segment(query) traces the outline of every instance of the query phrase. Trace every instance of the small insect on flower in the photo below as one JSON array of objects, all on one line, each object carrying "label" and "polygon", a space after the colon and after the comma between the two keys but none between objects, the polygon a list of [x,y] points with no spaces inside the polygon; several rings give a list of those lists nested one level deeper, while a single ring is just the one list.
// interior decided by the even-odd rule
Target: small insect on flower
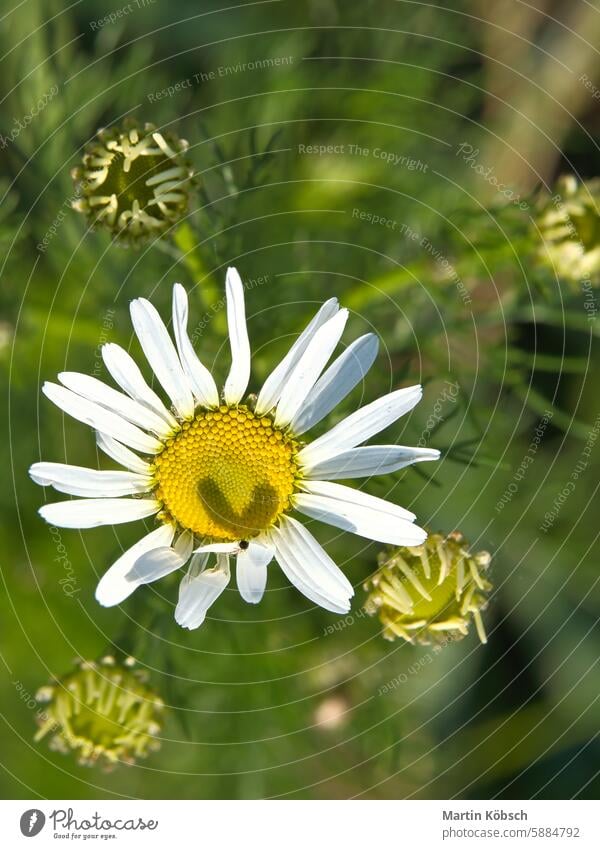
[{"label": "small insect on flower", "polygon": [[194,629],[203,623],[208,609],[230,582],[230,558],[235,558],[238,590],[247,603],[258,604],[265,592],[268,564],[275,558],[288,578],[310,601],[336,613],[347,614],[355,589],[304,525],[291,515],[293,511],[378,542],[418,546],[427,536],[414,522],[415,515],[401,506],[333,481],[390,473],[414,463],[438,459],[438,450],[391,445],[358,446],[414,408],[423,394],[420,385],[397,389],[352,413],[315,441],[305,443],[304,434],[328,415],[363,378],[377,357],[378,339],[371,333],[356,339],[327,367],[349,315],[333,298],[325,302],[270,375],[253,403],[246,395],[251,372],[251,356],[245,314],[244,288],[237,270],[229,268],[226,279],[227,311],[232,365],[221,396],[211,374],[196,355],[187,332],[189,298],[181,284],[173,288],[173,342],[156,309],[142,297],[131,304],[132,322],[145,356],[172,405],[168,408],[148,384],[130,354],[112,342],[102,348],[103,363],[122,392],[90,376],[71,371],[59,374],[60,385],[46,382],[42,392],[66,413],[96,429],[99,448],[122,467],[118,470],[100,470],[40,461],[29,469],[34,482],[80,498],[44,505],[39,512],[52,526],[86,528],[155,516],[160,524],[120,556],[100,581],[95,596],[104,607],[119,604],[138,588],[191,564],[181,582],[175,618],[183,628]]},{"label": "small insect on flower", "polygon": [[150,123],[142,127],[128,119],[123,125],[99,130],[95,139],[86,146],[82,164],[73,169],[72,175],[76,185],[77,198],[73,203],[73,208],[87,216],[92,227],[106,230],[121,243],[137,247],[162,235],[185,215],[188,208],[193,175],[193,170],[184,156],[189,144],[169,131],[160,132]]},{"label": "small insect on flower", "polygon": [[587,278],[596,283],[600,280],[600,179],[579,183],[573,175],[566,175],[558,180],[552,197],[546,197],[539,201],[536,222],[543,240],[538,251],[538,260],[550,268],[559,277],[572,283]]},{"label": "small insect on flower", "polygon": [[38,720],[40,727],[34,738],[37,742],[50,734],[50,748],[65,753],[73,750],[81,764],[91,766],[97,764],[108,769],[119,764],[130,764],[158,749],[160,745],[156,737],[162,726],[163,701],[145,684],[146,676],[135,668],[135,659],[129,658],[123,663],[118,663],[111,657],[105,657],[98,661],[79,661],[75,670],[66,676],[39,690],[36,696],[37,701],[44,704],[43,716]]},{"label": "small insect on flower", "polygon": [[484,576],[492,559],[488,552],[470,553],[462,533],[454,532],[445,537],[440,534],[430,534],[425,543],[415,547],[401,547],[379,555],[380,568],[363,586],[369,594],[365,606],[368,613],[378,616],[383,626],[383,636],[390,641],[400,637],[409,642],[424,645],[443,642],[450,636],[455,640],[467,635],[472,618],[482,644],[487,642],[481,612],[487,605],[487,594],[492,588]]}]

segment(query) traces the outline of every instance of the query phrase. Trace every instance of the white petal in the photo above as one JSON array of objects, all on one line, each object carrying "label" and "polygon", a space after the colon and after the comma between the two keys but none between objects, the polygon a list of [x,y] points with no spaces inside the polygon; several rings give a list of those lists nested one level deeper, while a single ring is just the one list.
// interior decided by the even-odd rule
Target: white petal
[{"label": "white petal", "polygon": [[228,268],[226,279],[227,311],[228,327],[232,360],[231,368],[224,387],[225,404],[232,405],[239,403],[246,391],[248,385],[250,374],[251,355],[246,322],[243,285],[240,276],[235,268]]},{"label": "white petal", "polygon": [[238,589],[244,601],[254,604],[259,603],[264,595],[267,579],[267,566],[274,556],[274,546],[270,543],[264,544],[250,542],[247,549],[240,550],[236,562],[236,576]]},{"label": "white petal", "polygon": [[198,548],[194,549],[194,554],[207,553],[235,554],[239,547],[239,543],[214,543],[199,546]]},{"label": "white petal", "polygon": [[363,407],[347,417],[325,434],[305,447],[298,455],[300,463],[312,466],[358,445],[385,428],[415,406],[422,397],[422,387],[417,385],[392,392]]},{"label": "white petal", "polygon": [[150,465],[139,457],[133,452],[114,439],[99,432],[96,432],[96,441],[99,448],[108,456],[124,467],[134,472],[144,475],[150,475]]},{"label": "white petal", "polygon": [[353,502],[346,500],[308,493],[301,493],[293,497],[293,502],[296,509],[315,519],[375,541],[399,545],[419,545],[427,538],[426,532],[405,517],[407,511],[381,499],[360,493],[364,497]]},{"label": "white petal", "polygon": [[179,592],[179,598],[175,613],[175,619],[179,625],[190,630],[198,627],[203,623],[209,608],[223,591],[230,581],[229,556],[221,554],[217,558],[217,566],[198,572],[200,560],[193,563],[188,573],[181,581]]},{"label": "white petal", "polygon": [[400,507],[396,504],[363,491],[340,483],[332,483],[328,481],[303,481],[302,488],[312,495],[321,495],[351,504],[356,504],[357,507],[369,507],[374,510],[379,510],[383,513],[387,513],[400,519],[407,519],[410,523],[416,518],[414,513],[404,507]]},{"label": "white petal", "polygon": [[416,462],[438,460],[441,453],[435,449],[406,447],[394,445],[382,445],[380,446],[370,446],[350,449],[313,466],[304,468],[303,473],[309,478],[317,480],[328,480],[358,478],[387,474],[398,470]]},{"label": "white petal", "polygon": [[152,454],[158,453],[163,447],[163,443],[154,437],[145,433],[137,427],[126,421],[116,414],[93,402],[83,398],[69,390],[56,384],[45,382],[41,391],[55,404],[74,418],[142,452]]},{"label": "white petal", "polygon": [[95,596],[97,601],[102,605],[108,607],[121,603],[134,591],[137,585],[129,581],[125,577],[135,562],[142,554],[155,548],[170,545],[175,532],[174,527],[170,525],[162,525],[143,538],[125,552],[121,556],[104,575],[98,585]]},{"label": "white petal", "polygon": [[154,499],[109,498],[101,499],[85,498],[80,500],[67,501],[48,504],[41,507],[39,513],[49,524],[66,528],[90,528],[105,525],[120,524],[144,518],[157,513],[160,509],[160,503]]},{"label": "white petal", "polygon": [[181,416],[187,419],[192,418],[194,411],[194,401],[188,380],[183,371],[174,345],[163,322],[154,306],[147,299],[139,298],[130,303],[132,323],[145,355],[156,377],[171,400],[175,408]]},{"label": "white petal", "polygon": [[307,598],[328,610],[340,613],[347,613],[350,607],[350,599],[354,593],[353,588],[339,569],[312,535],[298,522],[288,517],[282,517],[279,528],[273,528],[270,533],[276,549],[275,556],[286,576]]},{"label": "white petal", "polygon": [[415,514],[408,510],[384,499],[369,494],[361,490],[348,486],[327,481],[314,480],[302,482],[302,487],[308,493],[334,499],[338,501],[351,504],[368,509],[378,510],[383,513],[387,513],[401,520],[407,520],[412,522],[416,518]]},{"label": "white petal", "polygon": [[62,372],[57,376],[61,383],[66,387],[81,396],[95,402],[141,428],[150,431],[163,438],[169,435],[172,429],[158,414],[124,394],[108,386],[101,381],[91,376],[74,372]]},{"label": "white petal", "polygon": [[188,378],[194,394],[199,403],[206,407],[217,407],[219,403],[219,394],[214,380],[209,370],[201,363],[194,350],[187,332],[188,312],[188,299],[187,292],[181,284],[175,284],[173,288],[173,325],[176,344],[182,366]]},{"label": "white petal", "polygon": [[324,572],[328,573],[332,589],[335,584],[343,595],[350,597],[354,596],[354,588],[345,575],[325,551],[321,545],[303,524],[291,516],[283,516],[280,525],[284,530],[297,552],[308,561],[312,558],[318,559],[322,566]]},{"label": "white petal", "polygon": [[110,374],[118,385],[135,400],[151,409],[173,428],[177,426],[177,421],[163,403],[160,398],[147,384],[139,368],[131,356],[122,348],[118,344],[108,343],[103,346],[101,351],[104,362]]},{"label": "white petal", "polygon": [[155,548],[142,554],[135,562],[125,577],[127,581],[133,582],[137,585],[151,583],[182,567],[190,557],[192,550],[193,538],[191,533],[183,532],[173,547],[167,546]]},{"label": "white petal", "polygon": [[310,429],[332,411],[342,399],[346,397],[363,378],[373,364],[378,352],[378,338],[373,334],[366,334],[354,342],[341,354],[316,383],[313,389],[291,423],[291,429],[298,435]]},{"label": "white petal", "polygon": [[192,553],[188,574],[195,576],[199,575],[205,569],[210,557],[210,553]]},{"label": "white petal", "polygon": [[292,346],[287,354],[266,380],[258,396],[255,409],[257,416],[268,412],[277,404],[286,381],[302,355],[317,330],[339,310],[338,299],[332,298],[325,302]]},{"label": "white petal", "polygon": [[43,486],[52,486],[55,490],[69,494],[86,497],[113,497],[147,492],[153,488],[153,483],[151,477],[123,471],[103,471],[65,464],[46,462],[39,462],[32,465],[29,470],[30,476],[34,482]]},{"label": "white petal", "polygon": [[321,327],[317,330],[299,361],[287,380],[282,391],[277,407],[275,418],[275,424],[280,427],[288,425],[301,407],[336,347],[342,334],[348,317],[347,309],[341,309]]}]

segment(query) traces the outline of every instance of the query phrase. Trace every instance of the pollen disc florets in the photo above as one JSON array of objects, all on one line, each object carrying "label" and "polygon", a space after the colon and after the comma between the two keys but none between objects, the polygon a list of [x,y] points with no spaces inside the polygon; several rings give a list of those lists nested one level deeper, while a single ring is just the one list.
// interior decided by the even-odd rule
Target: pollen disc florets
[{"label": "pollen disc florets", "polygon": [[147,124],[142,128],[130,121],[122,126],[100,130],[95,140],[86,147],[82,165],[73,170],[73,177],[76,182],[78,197],[73,204],[74,208],[87,215],[92,225],[108,230],[120,241],[135,245],[159,236],[183,216],[188,208],[192,170],[183,156],[189,144],[170,132],[158,132],[153,125]]},{"label": "pollen disc florets", "polygon": [[160,747],[156,737],[160,730],[163,702],[144,682],[144,674],[135,668],[135,662],[131,657],[122,664],[108,656],[99,661],[79,661],[75,670],[56,682],[40,689],[35,698],[45,705],[39,719],[40,727],[35,737],[37,741],[51,734],[50,748],[66,753],[71,750],[77,754],[80,763],[87,765],[98,763],[105,767],[110,767],[120,762],[129,764]]},{"label": "pollen disc florets", "polygon": [[454,640],[467,635],[470,622],[474,620],[480,640],[485,643],[486,637],[480,612],[487,606],[487,595],[492,585],[483,577],[492,559],[488,552],[471,554],[461,533],[455,532],[446,537],[440,534],[430,534],[425,543],[417,547],[401,547],[379,555],[380,568],[364,587],[369,593],[365,606],[368,613],[378,616],[383,626],[383,636],[390,641],[400,637],[407,641],[426,645],[443,641],[451,634]]},{"label": "pollen disc florets", "polygon": [[269,528],[288,507],[297,474],[296,456],[297,446],[293,439],[276,427],[268,416],[258,417],[245,406],[232,407],[222,406],[217,410],[200,413],[167,442],[166,447],[155,459],[156,497],[162,502],[165,513],[182,527],[198,535],[220,541],[232,541],[250,538]]}]

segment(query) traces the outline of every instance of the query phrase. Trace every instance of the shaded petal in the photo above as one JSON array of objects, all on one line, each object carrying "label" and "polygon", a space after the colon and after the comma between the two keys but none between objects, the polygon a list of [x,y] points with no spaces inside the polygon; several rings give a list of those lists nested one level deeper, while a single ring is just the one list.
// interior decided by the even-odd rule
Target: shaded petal
[{"label": "shaded petal", "polygon": [[152,410],[173,428],[177,427],[177,421],[170,411],[165,406],[160,398],[148,385],[135,361],[125,350],[115,343],[108,343],[103,346],[101,351],[105,366],[117,384],[132,398]]},{"label": "shaded petal", "polygon": [[305,447],[298,455],[299,462],[306,465],[313,465],[358,445],[385,428],[414,407],[422,397],[422,387],[417,385],[392,392],[361,408],[347,417],[329,431]]},{"label": "shaded petal", "polygon": [[295,585],[299,591],[316,604],[332,612],[347,613],[350,608],[350,599],[355,592],[343,574],[312,535],[299,523],[289,517],[281,517],[280,527],[271,529],[271,537],[275,545],[275,557],[290,582]]},{"label": "shaded petal", "polygon": [[192,418],[194,411],[194,401],[188,380],[183,371],[174,345],[158,312],[150,302],[142,298],[131,301],[130,310],[133,326],[147,360],[158,380],[181,416],[187,419]]},{"label": "shaded petal", "polygon": [[175,613],[175,619],[179,625],[190,630],[199,627],[204,621],[209,608],[224,590],[230,581],[229,556],[222,554],[217,556],[217,566],[201,571],[206,555],[195,555],[188,574],[181,581],[179,592],[179,598]]},{"label": "shaded petal", "polygon": [[250,542],[248,548],[239,551],[236,563],[236,576],[238,589],[244,601],[254,604],[259,603],[264,595],[267,579],[267,566],[274,556],[274,545],[266,541],[264,543]]},{"label": "shaded petal", "polygon": [[354,342],[338,357],[317,382],[291,423],[291,428],[296,435],[303,433],[311,428],[332,411],[354,388],[364,377],[372,365],[377,355],[379,343],[375,334],[365,334]]},{"label": "shaded petal", "polygon": [[232,361],[231,368],[224,387],[224,396],[226,404],[231,405],[238,404],[246,391],[250,377],[251,357],[245,313],[244,291],[241,279],[236,269],[231,267],[227,269],[226,284],[228,332],[230,341]]},{"label": "shaded petal", "polygon": [[321,545],[307,528],[301,522],[290,516],[285,516],[282,523],[285,527],[285,531],[298,553],[308,560],[317,558],[321,563],[324,571],[328,573],[330,581],[338,587],[340,592],[349,597],[354,596],[354,588],[342,571],[327,554]]},{"label": "shaded petal", "polygon": [[81,396],[97,403],[143,429],[154,433],[163,438],[169,435],[173,429],[158,414],[124,394],[108,386],[101,381],[91,376],[75,372],[62,372],[57,376],[61,383],[69,389]]},{"label": "shaded petal", "polygon": [[54,403],[64,411],[74,418],[132,447],[145,453],[154,454],[162,450],[164,444],[156,438],[144,432],[118,415],[91,401],[83,398],[70,390],[56,384],[45,382],[41,391]]},{"label": "shaded petal", "polygon": [[235,554],[239,547],[239,543],[212,543],[210,544],[204,544],[193,550],[195,554],[207,553]]},{"label": "shaded petal", "polygon": [[138,457],[135,453],[107,435],[97,432],[96,435],[96,441],[99,448],[108,456],[124,467],[134,472],[144,475],[149,475],[151,467],[147,462]]},{"label": "shaded petal", "polygon": [[358,478],[387,474],[398,470],[416,462],[438,460],[441,453],[435,449],[406,447],[394,445],[382,445],[350,449],[313,466],[305,467],[302,472],[310,479],[323,480]]},{"label": "shaded petal", "polygon": [[158,547],[142,554],[135,562],[131,570],[126,574],[126,580],[138,584],[136,585],[151,583],[182,567],[189,559],[192,552],[193,538],[191,533],[186,531],[181,534],[173,547],[169,546]]},{"label": "shaded petal", "polygon": [[[319,494],[301,493],[293,497],[294,507],[310,517],[369,539],[391,544],[412,546],[421,544],[428,536],[425,531],[412,523],[413,514],[384,500],[344,487],[338,487],[360,496],[352,499],[345,497],[333,497]],[[318,482],[321,487],[326,486],[326,482]],[[328,484],[334,488],[340,485]]]},{"label": "shaded petal", "polygon": [[317,330],[338,312],[339,306],[337,298],[332,298],[325,302],[292,346],[287,354],[265,381],[257,400],[255,410],[257,415],[262,415],[270,411],[278,402],[285,383]]},{"label": "shaded petal", "polygon": [[113,606],[122,602],[135,590],[137,585],[127,580],[125,576],[139,557],[146,552],[156,548],[170,545],[175,532],[174,527],[170,525],[163,525],[148,534],[123,553],[104,575],[98,584],[95,595],[97,602],[106,607]]},{"label": "shaded petal", "polygon": [[173,288],[173,325],[176,344],[182,366],[189,380],[193,393],[200,404],[206,407],[217,407],[219,403],[219,394],[214,380],[210,372],[201,362],[195,352],[187,332],[188,312],[188,299],[187,292],[181,284],[175,284]]},{"label": "shaded petal", "polygon": [[143,493],[152,489],[153,483],[151,478],[130,472],[118,471],[105,471],[65,464],[48,462],[39,462],[32,465],[29,470],[30,476],[35,483],[44,486],[51,486],[59,492],[86,497],[111,497]]},{"label": "shaded petal", "polygon": [[331,356],[341,337],[348,317],[347,309],[341,309],[321,327],[316,331],[294,369],[289,376],[284,385],[277,407],[275,417],[275,424],[280,427],[284,427],[290,423],[304,402]]},{"label": "shaded petal", "polygon": [[42,506],[39,510],[40,514],[49,524],[65,528],[91,528],[105,525],[120,524],[144,518],[157,513],[162,505],[154,499],[106,498],[85,498],[77,500],[58,502]]},{"label": "shaded petal", "polygon": [[308,493],[326,497],[368,509],[378,510],[383,513],[387,513],[399,519],[412,522],[416,517],[414,513],[402,507],[384,499],[371,495],[359,489],[332,482],[316,480],[312,481],[303,481],[302,488]]}]

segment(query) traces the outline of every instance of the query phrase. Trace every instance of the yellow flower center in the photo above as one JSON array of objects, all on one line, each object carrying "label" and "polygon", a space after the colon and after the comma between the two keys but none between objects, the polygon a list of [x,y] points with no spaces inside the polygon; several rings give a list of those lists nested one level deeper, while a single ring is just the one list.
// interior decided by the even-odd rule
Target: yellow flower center
[{"label": "yellow flower center", "polygon": [[270,527],[288,507],[297,473],[296,455],[297,445],[293,439],[274,426],[270,418],[257,416],[244,406],[232,408],[222,406],[218,410],[199,413],[193,421],[184,425],[155,459],[156,497],[162,502],[164,511],[181,526],[200,536],[220,541],[235,541],[253,537]]}]

